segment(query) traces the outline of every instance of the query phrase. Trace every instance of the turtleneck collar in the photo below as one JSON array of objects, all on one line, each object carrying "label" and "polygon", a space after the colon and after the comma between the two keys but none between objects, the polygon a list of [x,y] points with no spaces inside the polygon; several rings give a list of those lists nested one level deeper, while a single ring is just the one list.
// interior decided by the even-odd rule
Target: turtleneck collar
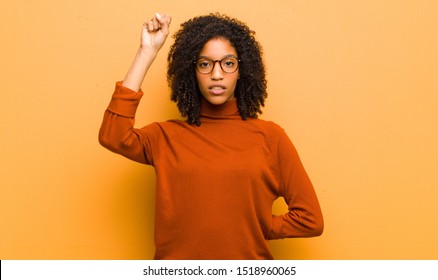
[{"label": "turtleneck collar", "polygon": [[235,98],[220,105],[214,105],[209,102],[203,98],[202,98],[200,110],[200,115],[201,117],[212,118],[221,118],[240,117],[240,114],[237,106],[237,102],[236,98]]}]

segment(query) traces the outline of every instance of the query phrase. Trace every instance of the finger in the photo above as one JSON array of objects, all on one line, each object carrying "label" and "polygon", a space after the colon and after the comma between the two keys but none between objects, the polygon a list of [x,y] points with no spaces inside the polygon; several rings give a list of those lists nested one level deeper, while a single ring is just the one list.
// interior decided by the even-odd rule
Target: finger
[{"label": "finger", "polygon": [[148,21],[147,25],[149,33],[150,32],[154,31],[154,24],[152,20],[150,20],[151,21]]},{"label": "finger", "polygon": [[170,25],[171,18],[170,15],[165,15],[167,14],[162,15],[162,14],[157,13],[155,14],[155,18],[161,25],[165,24]]},{"label": "finger", "polygon": [[169,15],[162,15],[156,12],[155,17],[160,24],[161,26],[162,31],[167,34],[169,31],[169,27],[171,20],[171,16]]},{"label": "finger", "polygon": [[156,14],[155,12],[155,17],[157,20],[158,21],[162,22],[160,21],[162,21],[162,16],[157,12]]},{"label": "finger", "polygon": [[159,30],[161,27],[161,25],[155,16],[151,21],[153,22],[154,30]]}]

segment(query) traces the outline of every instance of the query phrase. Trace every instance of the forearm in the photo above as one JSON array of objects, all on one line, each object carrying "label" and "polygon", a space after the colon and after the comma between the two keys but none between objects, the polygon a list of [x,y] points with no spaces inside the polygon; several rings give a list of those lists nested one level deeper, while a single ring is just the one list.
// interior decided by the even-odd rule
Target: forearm
[{"label": "forearm", "polygon": [[122,83],[125,87],[137,92],[139,91],[147,72],[152,64],[156,57],[157,53],[156,51],[147,49],[140,47],[138,50],[136,55]]},{"label": "forearm", "polygon": [[282,194],[288,207],[288,212],[282,215],[272,215],[272,227],[270,239],[288,238],[295,237],[312,237],[321,235],[323,231],[324,225],[323,217],[319,202],[315,191],[311,182],[300,163],[296,162],[295,166],[295,170],[291,170],[287,177],[285,190]]},{"label": "forearm", "polygon": [[136,92],[138,92],[149,68],[152,64],[158,52],[163,45],[169,33],[169,26],[172,18],[168,15],[161,15],[157,13],[150,21],[144,23],[142,29],[141,43],[133,62],[132,63],[130,68],[127,73],[122,85]]},{"label": "forearm", "polygon": [[275,215],[272,216],[272,229],[270,239],[276,239],[298,237],[312,237],[319,236],[323,233],[324,224],[322,214],[318,203],[309,207],[307,204],[308,209],[290,209],[288,213],[279,216]]}]

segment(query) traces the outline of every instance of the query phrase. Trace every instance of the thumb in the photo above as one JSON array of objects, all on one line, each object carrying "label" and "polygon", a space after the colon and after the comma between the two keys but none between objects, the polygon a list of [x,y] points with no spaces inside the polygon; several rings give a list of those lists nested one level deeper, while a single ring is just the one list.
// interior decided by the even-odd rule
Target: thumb
[{"label": "thumb", "polygon": [[161,31],[165,34],[167,35],[169,32],[169,28],[171,21],[171,16],[166,14],[167,15],[162,15],[156,12],[155,17],[160,24],[161,26]]}]

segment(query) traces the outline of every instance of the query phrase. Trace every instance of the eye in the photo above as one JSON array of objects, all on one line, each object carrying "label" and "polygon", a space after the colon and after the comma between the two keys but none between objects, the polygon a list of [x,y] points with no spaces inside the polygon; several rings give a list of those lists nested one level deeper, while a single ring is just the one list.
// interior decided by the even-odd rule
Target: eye
[{"label": "eye", "polygon": [[237,64],[237,63],[236,59],[232,58],[226,58],[226,59],[222,61],[222,66],[228,68],[234,68]]},{"label": "eye", "polygon": [[211,66],[211,62],[207,60],[203,59],[201,60],[199,60],[198,63],[198,67],[203,68],[209,68]]},{"label": "eye", "polygon": [[235,63],[236,62],[230,61],[225,61],[224,64],[226,67],[233,67]]}]

